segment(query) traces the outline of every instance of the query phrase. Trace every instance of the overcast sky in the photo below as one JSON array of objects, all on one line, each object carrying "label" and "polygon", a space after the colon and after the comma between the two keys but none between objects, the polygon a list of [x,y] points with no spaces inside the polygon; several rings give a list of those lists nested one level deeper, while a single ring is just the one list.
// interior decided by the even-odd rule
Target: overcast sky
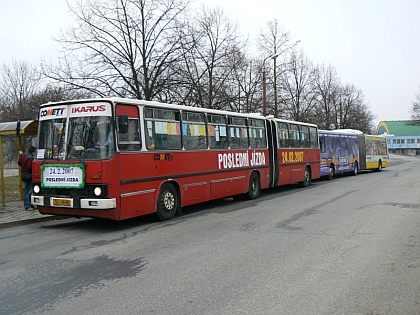
[{"label": "overcast sky", "polygon": [[[335,67],[343,84],[351,84],[362,90],[370,109],[376,117],[375,124],[383,120],[400,120],[409,119],[410,115],[409,110],[416,94],[420,92],[420,0],[257,0],[204,0],[212,6],[220,6],[228,17],[237,22],[242,33],[249,37],[250,47],[255,47],[255,38],[261,29],[266,29],[267,21],[277,19],[281,27],[290,33],[293,41],[301,40],[299,46],[314,64],[330,64]],[[1,5],[0,16],[0,65],[10,65],[14,60],[38,63],[42,58],[49,59],[56,55],[52,36],[57,35],[61,29],[71,22],[65,0],[44,0],[40,1],[28,0],[0,0]]]}]

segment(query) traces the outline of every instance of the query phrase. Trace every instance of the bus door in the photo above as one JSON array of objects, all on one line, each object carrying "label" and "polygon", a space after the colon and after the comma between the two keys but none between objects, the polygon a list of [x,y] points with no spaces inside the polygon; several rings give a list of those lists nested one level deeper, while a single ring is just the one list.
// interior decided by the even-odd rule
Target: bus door
[{"label": "bus door", "polygon": [[278,155],[277,136],[277,130],[275,121],[266,120],[268,137],[268,142],[270,167],[269,169],[270,173],[269,178],[269,186],[274,187],[278,185],[279,175]]},{"label": "bus door", "polygon": [[118,129],[118,148],[120,152],[119,156],[119,167],[113,171],[118,177],[120,184],[120,215],[121,219],[125,219],[152,212],[155,208],[155,193],[156,187],[152,186],[150,181],[141,181],[142,178],[152,177],[150,170],[154,156],[141,151],[143,145],[140,134],[141,126],[139,112],[139,107],[136,105],[120,104],[116,104],[115,110]]},{"label": "bus door", "polygon": [[366,169],[366,150],[365,141],[365,137],[363,134],[359,134],[358,137],[358,144],[359,150],[360,164],[359,169],[364,170],[362,169]]}]

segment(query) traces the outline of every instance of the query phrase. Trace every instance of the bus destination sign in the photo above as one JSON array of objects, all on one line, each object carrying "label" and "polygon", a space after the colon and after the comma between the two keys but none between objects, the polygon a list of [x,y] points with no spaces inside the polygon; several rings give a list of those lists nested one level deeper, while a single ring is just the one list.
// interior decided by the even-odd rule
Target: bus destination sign
[{"label": "bus destination sign", "polygon": [[82,164],[48,164],[46,165],[42,165],[42,175],[41,186],[44,188],[84,188],[85,182],[85,166]]}]

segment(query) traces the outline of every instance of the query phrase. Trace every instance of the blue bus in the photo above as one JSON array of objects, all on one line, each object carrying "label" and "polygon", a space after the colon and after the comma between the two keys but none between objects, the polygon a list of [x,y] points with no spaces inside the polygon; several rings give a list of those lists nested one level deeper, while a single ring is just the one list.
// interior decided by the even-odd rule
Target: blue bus
[{"label": "blue bus", "polygon": [[359,167],[358,167],[360,159],[359,152],[358,135],[353,132],[342,130],[319,130],[320,155],[321,163],[321,177],[327,177],[331,179],[337,174],[350,173],[354,175],[357,175]]}]

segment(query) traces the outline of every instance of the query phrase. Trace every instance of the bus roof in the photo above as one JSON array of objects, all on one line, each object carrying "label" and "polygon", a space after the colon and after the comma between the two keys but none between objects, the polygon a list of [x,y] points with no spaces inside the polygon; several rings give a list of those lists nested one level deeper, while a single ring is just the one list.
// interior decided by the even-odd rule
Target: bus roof
[{"label": "bus roof", "polygon": [[336,129],[334,130],[319,130],[319,133],[337,134],[346,135],[359,135],[364,133],[358,130],[352,129]]},{"label": "bus roof", "polygon": [[165,108],[178,109],[184,111],[192,111],[213,114],[233,115],[243,117],[253,118],[260,119],[265,119],[265,117],[258,113],[240,113],[223,110],[209,109],[176,104],[156,102],[157,101],[151,101],[132,99],[113,97],[108,97],[104,98],[98,98],[86,99],[72,100],[56,102],[51,102],[44,104],[40,105],[40,108],[52,106],[63,105],[67,105],[84,103],[103,102],[110,102],[116,104],[134,105],[141,106],[147,106]]},{"label": "bus roof", "polygon": [[188,111],[193,111],[211,114],[233,115],[242,117],[273,120],[277,122],[296,123],[302,125],[312,126],[317,128],[317,125],[309,123],[299,122],[290,120],[275,118],[271,115],[265,117],[259,113],[240,113],[223,110],[209,109],[169,103],[164,103],[153,101],[140,100],[115,97],[105,97],[103,98],[96,98],[86,99],[72,100],[56,102],[51,102],[44,104],[40,105],[41,108],[50,106],[65,105],[78,104],[82,103],[103,102],[111,102],[115,104],[121,104],[143,106],[147,106],[176,109]]},{"label": "bus roof", "polygon": [[268,120],[272,120],[278,122],[283,122],[293,124],[293,123],[296,124],[310,126],[318,128],[316,124],[301,122],[290,120],[283,119],[279,118],[276,118],[272,115],[270,115],[266,117]]}]

